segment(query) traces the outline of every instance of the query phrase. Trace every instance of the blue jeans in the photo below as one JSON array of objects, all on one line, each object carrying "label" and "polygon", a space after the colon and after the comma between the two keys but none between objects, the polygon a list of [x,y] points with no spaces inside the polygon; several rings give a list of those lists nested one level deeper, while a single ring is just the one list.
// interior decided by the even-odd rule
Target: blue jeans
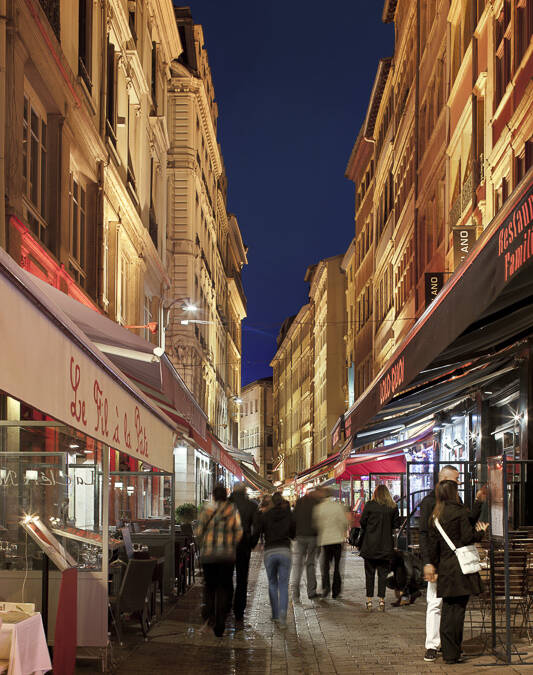
[{"label": "blue jeans", "polygon": [[278,549],[271,552],[265,551],[264,558],[264,562],[267,574],[269,586],[269,595],[271,606],[273,619],[281,619],[283,622],[286,618],[288,606],[288,589],[291,566],[291,556],[290,549],[287,548],[286,552]]}]

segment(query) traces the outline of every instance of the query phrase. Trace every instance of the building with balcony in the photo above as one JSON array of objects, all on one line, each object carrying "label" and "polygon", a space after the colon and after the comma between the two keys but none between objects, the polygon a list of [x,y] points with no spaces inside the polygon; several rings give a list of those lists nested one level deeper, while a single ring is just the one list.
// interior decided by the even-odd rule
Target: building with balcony
[{"label": "building with balcony", "polygon": [[[176,8],[174,13],[183,50],[178,59],[172,62],[168,102],[169,120],[168,206],[169,222],[166,241],[167,265],[170,282],[169,300],[177,302],[169,313],[166,332],[166,350],[175,366],[207,415],[210,427],[220,441],[237,448],[239,441],[239,408],[235,401],[240,396],[241,358],[241,321],[246,315],[246,301],[241,280],[241,270],[248,260],[236,217],[227,210],[227,179],[217,135],[218,110],[202,27],[194,23],[189,7]],[[199,310],[186,318],[180,306],[186,300],[194,304]]]},{"label": "building with balcony", "polygon": [[259,474],[268,479],[272,477],[273,459],[273,404],[272,377],[267,377],[252,382],[243,387],[241,391],[240,418],[240,442],[239,449],[249,453],[252,455],[259,470]]}]

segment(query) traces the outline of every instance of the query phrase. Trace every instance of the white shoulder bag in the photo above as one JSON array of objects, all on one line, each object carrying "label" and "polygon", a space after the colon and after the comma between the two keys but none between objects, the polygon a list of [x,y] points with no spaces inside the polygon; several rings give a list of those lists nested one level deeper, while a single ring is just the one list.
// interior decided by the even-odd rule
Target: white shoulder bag
[{"label": "white shoulder bag", "polygon": [[434,524],[448,545],[455,554],[459,562],[463,574],[470,574],[478,572],[482,569],[481,566],[479,554],[476,545],[472,544],[458,548],[453,543],[446,533],[437,519],[435,519]]}]

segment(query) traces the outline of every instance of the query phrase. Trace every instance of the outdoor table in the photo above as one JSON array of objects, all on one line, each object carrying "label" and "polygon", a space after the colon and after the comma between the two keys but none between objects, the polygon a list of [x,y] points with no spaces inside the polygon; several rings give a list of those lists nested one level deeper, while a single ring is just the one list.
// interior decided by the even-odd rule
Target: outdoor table
[{"label": "outdoor table", "polygon": [[[51,662],[40,613],[36,613],[17,623],[2,623],[0,630],[0,660],[9,660],[9,675],[29,675],[35,673],[40,675],[52,669]],[[4,614],[0,612],[0,618]]]}]

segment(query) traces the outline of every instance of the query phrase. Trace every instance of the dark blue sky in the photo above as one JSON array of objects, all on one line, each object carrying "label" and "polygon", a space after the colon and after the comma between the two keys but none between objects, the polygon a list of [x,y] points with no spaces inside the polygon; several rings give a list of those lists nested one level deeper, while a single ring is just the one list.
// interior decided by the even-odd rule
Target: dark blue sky
[{"label": "dark blue sky", "polygon": [[194,21],[202,24],[219,108],[219,135],[229,183],[228,209],[236,214],[248,252],[248,266],[242,274],[248,305],[248,317],[243,324],[243,384],[272,374],[268,365],[276,350],[275,337],[284,318],[297,312],[307,299],[308,286],[303,279],[307,267],[325,257],[344,252],[354,234],[353,207],[353,186],[343,175],[355,139],[364,118],[379,58],[393,55],[393,27],[381,22],[383,0],[288,0],[276,3],[258,0],[190,0]]}]

